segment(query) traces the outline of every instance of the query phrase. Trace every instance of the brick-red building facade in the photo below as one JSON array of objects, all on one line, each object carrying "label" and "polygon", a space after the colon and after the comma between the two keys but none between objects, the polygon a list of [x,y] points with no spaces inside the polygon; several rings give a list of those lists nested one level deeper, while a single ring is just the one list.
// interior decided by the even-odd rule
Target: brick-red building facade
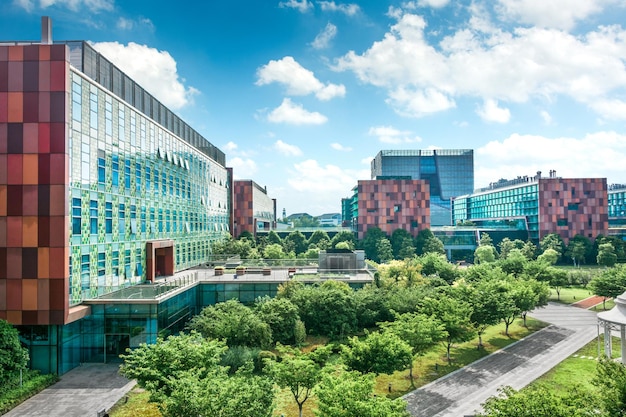
[{"label": "brick-red building facade", "polygon": [[382,180],[359,180],[357,185],[358,207],[357,230],[357,237],[362,240],[369,228],[377,227],[390,236],[397,229],[404,229],[415,237],[421,229],[430,228],[430,188],[427,180],[389,179]]}]

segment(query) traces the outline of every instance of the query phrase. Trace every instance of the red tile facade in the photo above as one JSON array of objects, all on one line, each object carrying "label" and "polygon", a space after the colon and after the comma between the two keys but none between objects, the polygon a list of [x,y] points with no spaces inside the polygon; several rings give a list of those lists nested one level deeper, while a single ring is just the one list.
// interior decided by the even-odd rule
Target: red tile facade
[{"label": "red tile facade", "polygon": [[430,188],[427,180],[359,180],[357,186],[358,204],[357,237],[362,240],[369,227],[378,227],[389,236],[395,229],[405,229],[415,237],[421,229],[430,228]]},{"label": "red tile facade", "polygon": [[0,46],[0,317],[13,323],[26,325],[65,324],[69,309],[69,278],[68,135],[69,62],[66,45],[17,45],[13,46]]},{"label": "red tile facade", "polygon": [[254,221],[253,198],[253,183],[249,180],[240,180],[233,183],[234,196],[233,213],[234,211],[233,222],[234,226],[233,231],[233,235],[235,238],[245,231],[250,232],[253,236],[256,235],[256,231]]},{"label": "red tile facade", "polygon": [[558,233],[566,243],[573,237],[579,234],[589,238],[595,238],[599,234],[608,235],[608,199],[606,178],[577,178],[573,179],[561,178],[541,178],[538,183],[539,203],[539,233],[540,239],[550,233]]}]

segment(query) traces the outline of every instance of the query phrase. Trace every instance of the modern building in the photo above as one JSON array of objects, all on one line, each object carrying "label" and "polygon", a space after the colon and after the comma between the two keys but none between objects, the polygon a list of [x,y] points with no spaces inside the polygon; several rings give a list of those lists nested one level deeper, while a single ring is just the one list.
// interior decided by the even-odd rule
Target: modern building
[{"label": "modern building", "polygon": [[429,183],[425,180],[399,179],[377,179],[375,180],[359,180],[357,185],[353,190],[353,196],[351,200],[355,202],[351,216],[353,220],[358,239],[363,239],[369,228],[378,227],[389,236],[397,229],[405,229],[415,237],[421,229],[430,228],[430,204]]},{"label": "modern building", "polygon": [[266,187],[262,187],[251,180],[235,180],[233,183],[233,214],[232,219],[233,223],[232,228],[234,237],[238,237],[244,232],[248,232],[256,237],[257,231],[269,231],[276,228],[276,200],[268,196]]},{"label": "modern building", "polygon": [[433,150],[381,150],[371,162],[371,179],[404,178],[428,181],[430,188],[430,207],[431,225],[436,226],[452,225],[451,204],[451,199],[457,196],[468,194],[474,190],[474,168],[473,149],[437,149]]},{"label": "modern building", "polygon": [[623,233],[626,228],[626,184],[611,184],[608,188],[608,206],[609,228],[619,230]]},{"label": "modern building", "polygon": [[594,238],[599,234],[608,234],[607,183],[605,178],[565,178],[557,177],[556,172],[551,170],[548,177],[542,177],[540,171],[534,176],[521,176],[513,180],[501,180],[467,195],[456,197],[453,201],[453,219],[456,224],[467,220],[479,225],[497,220],[505,220],[511,223],[517,223],[521,220],[526,222],[530,238],[537,242],[549,233],[557,233],[567,242],[571,238],[579,234],[589,238]]},{"label": "modern building", "polygon": [[316,219],[321,227],[338,227],[341,223],[342,217],[340,213],[325,213],[316,217]]},{"label": "modern building", "polygon": [[211,242],[229,233],[231,179],[225,166],[225,155],[85,41],[52,43],[49,18],[42,18],[42,42],[0,42],[0,317],[19,327],[21,338],[31,351],[32,367],[61,374],[82,362],[123,352],[123,348],[156,340],[156,332],[174,330],[193,312],[186,295],[147,303],[130,304],[126,299],[98,302],[106,293],[124,297],[122,290],[174,274],[204,262],[209,256]]}]

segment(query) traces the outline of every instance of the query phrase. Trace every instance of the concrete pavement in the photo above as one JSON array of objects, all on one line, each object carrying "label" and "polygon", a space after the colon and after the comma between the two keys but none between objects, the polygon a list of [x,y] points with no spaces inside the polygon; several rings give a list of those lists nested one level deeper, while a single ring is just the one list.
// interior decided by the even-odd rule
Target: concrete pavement
[{"label": "concrete pavement", "polygon": [[4,415],[6,417],[97,417],[100,410],[108,410],[128,392],[135,385],[135,381],[130,381],[118,374],[119,363],[104,364],[88,363],[80,366],[63,375],[60,381],[32,397]]},{"label": "concrete pavement", "polygon": [[457,417],[474,414],[481,410],[481,405],[488,398],[497,394],[498,388],[509,385],[516,389],[521,389],[574,353],[595,338],[597,334],[597,320],[595,312],[550,302],[546,307],[534,311],[528,315],[552,325],[521,340],[495,353],[441,378],[404,396],[408,404],[408,409],[413,417]]}]

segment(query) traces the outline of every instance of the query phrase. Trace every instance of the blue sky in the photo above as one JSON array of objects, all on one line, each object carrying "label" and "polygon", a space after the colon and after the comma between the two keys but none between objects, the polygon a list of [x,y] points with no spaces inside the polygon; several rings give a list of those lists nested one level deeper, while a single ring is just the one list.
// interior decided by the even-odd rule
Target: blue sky
[{"label": "blue sky", "polygon": [[554,169],[563,177],[587,176],[607,177],[609,183],[626,183],[626,27],[626,4],[621,0],[475,0],[358,1],[258,0],[179,2],[153,0],[4,0],[0,23],[0,40],[40,40],[40,16],[52,16],[54,40],[87,40],[224,152],[238,179],[252,179],[268,189],[268,194],[277,199],[278,212],[319,214],[340,211],[340,201],[360,179],[369,179],[371,158],[381,149],[473,148],[475,152],[475,187],[481,187],[492,181]]}]

